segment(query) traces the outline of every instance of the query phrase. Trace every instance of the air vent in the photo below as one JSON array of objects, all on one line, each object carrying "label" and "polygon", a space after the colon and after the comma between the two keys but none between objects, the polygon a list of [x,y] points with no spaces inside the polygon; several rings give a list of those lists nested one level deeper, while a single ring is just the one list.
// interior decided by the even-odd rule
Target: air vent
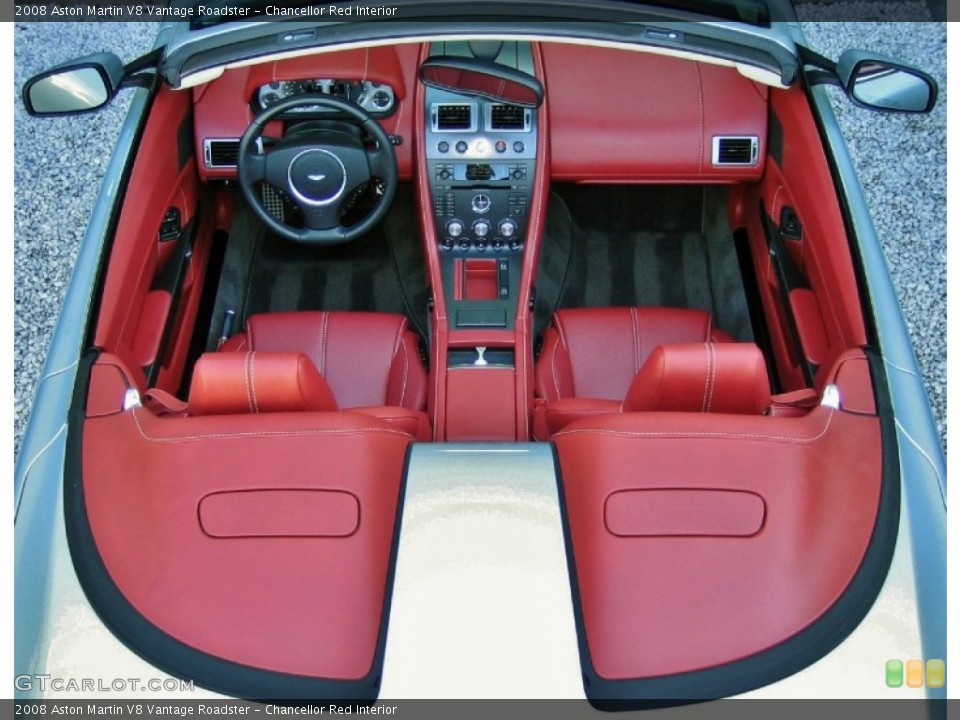
[{"label": "air vent", "polygon": [[471,132],[476,130],[473,104],[439,104],[434,107],[434,130],[442,132]]},{"label": "air vent", "polygon": [[529,111],[525,108],[516,105],[498,104],[490,105],[490,129],[494,130],[511,131],[523,131],[529,128]]},{"label": "air vent", "polygon": [[737,137],[714,137],[712,159],[713,165],[744,166],[756,165],[758,160],[758,149],[759,141],[757,136],[741,136]]},{"label": "air vent", "polygon": [[205,161],[207,166],[213,168],[235,168],[237,163],[239,140],[235,139],[208,139],[204,141],[204,147]]}]

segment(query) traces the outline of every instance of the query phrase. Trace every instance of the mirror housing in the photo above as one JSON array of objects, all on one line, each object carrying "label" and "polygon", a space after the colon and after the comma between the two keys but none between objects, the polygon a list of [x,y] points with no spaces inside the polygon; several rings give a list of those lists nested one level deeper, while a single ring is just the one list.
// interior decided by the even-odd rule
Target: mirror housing
[{"label": "mirror housing", "polygon": [[537,108],[542,104],[544,93],[543,87],[539,80],[525,72],[484,59],[449,56],[435,56],[424,61],[420,68],[419,77],[425,85],[442,90],[529,108]]},{"label": "mirror housing", "polygon": [[67,62],[33,76],[24,85],[22,99],[27,112],[33,116],[59,116],[89,112],[103,107],[114,97],[125,75],[125,69],[121,60],[113,53],[97,53]]},{"label": "mirror housing", "polygon": [[842,86],[852,102],[861,107],[889,112],[922,113],[930,112],[936,103],[938,95],[938,85],[931,76],[916,68],[889,57],[858,50],[848,50],[841,55],[836,65],[836,72]]}]

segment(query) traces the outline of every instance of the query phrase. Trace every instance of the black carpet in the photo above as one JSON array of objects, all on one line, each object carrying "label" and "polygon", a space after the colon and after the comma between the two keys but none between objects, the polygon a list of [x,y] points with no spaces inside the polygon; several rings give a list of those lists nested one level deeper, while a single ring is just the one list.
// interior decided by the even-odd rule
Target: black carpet
[{"label": "black carpet", "polygon": [[269,233],[247,208],[239,206],[228,244],[210,336],[214,342],[220,331],[219,323],[226,308],[233,309],[237,315],[236,332],[244,327],[246,318],[258,313],[314,310],[344,310],[400,313],[410,318],[412,327],[423,336],[427,326],[425,270],[418,222],[411,188],[402,185],[387,216],[377,228],[355,241],[333,247],[312,247],[299,245]]},{"label": "black carpet", "polygon": [[571,307],[646,306],[698,308],[712,313],[715,323],[741,341],[753,339],[733,239],[726,213],[727,192],[724,188],[695,186],[610,186],[555,184],[552,192],[538,275],[535,326],[537,335],[547,326],[554,309]]}]

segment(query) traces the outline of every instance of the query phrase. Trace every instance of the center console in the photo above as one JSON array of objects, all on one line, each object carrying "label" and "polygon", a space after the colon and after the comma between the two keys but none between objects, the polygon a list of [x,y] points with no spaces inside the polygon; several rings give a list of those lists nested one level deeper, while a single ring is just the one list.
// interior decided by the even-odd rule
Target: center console
[{"label": "center console", "polygon": [[[529,309],[539,241],[537,237],[545,208],[547,177],[538,178],[538,167],[544,166],[545,115],[539,110],[420,84],[419,117],[421,178],[420,200],[434,305],[432,313],[432,404],[435,438],[450,441],[505,441],[527,440],[532,368]],[[496,63],[536,77],[535,45],[515,41],[496,48]],[[465,42],[434,43],[429,55],[476,57],[477,47]]]},{"label": "center console", "polygon": [[[453,328],[514,328],[522,255],[529,228],[529,213],[535,179],[538,122],[536,109],[474,98],[427,87],[424,94],[425,143],[424,151],[447,310]],[[515,63],[533,73],[530,45],[515,44]]]}]

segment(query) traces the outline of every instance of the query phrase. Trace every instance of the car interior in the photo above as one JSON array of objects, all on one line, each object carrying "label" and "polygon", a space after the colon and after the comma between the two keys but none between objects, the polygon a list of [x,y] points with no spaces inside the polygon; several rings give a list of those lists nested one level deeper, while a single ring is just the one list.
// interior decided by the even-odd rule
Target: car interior
[{"label": "car interior", "polygon": [[104,268],[83,407],[81,491],[97,559],[133,618],[199,656],[269,674],[355,683],[377,674],[409,451],[414,443],[553,443],[576,608],[592,676],[603,682],[637,681],[722,667],[778,645],[815,623],[856,580],[876,529],[883,464],[874,361],[845,224],[816,122],[800,84],[785,89],[731,65],[635,48],[485,38],[381,45],[256,59],[223,69],[189,88],[159,87],[146,120]]}]

